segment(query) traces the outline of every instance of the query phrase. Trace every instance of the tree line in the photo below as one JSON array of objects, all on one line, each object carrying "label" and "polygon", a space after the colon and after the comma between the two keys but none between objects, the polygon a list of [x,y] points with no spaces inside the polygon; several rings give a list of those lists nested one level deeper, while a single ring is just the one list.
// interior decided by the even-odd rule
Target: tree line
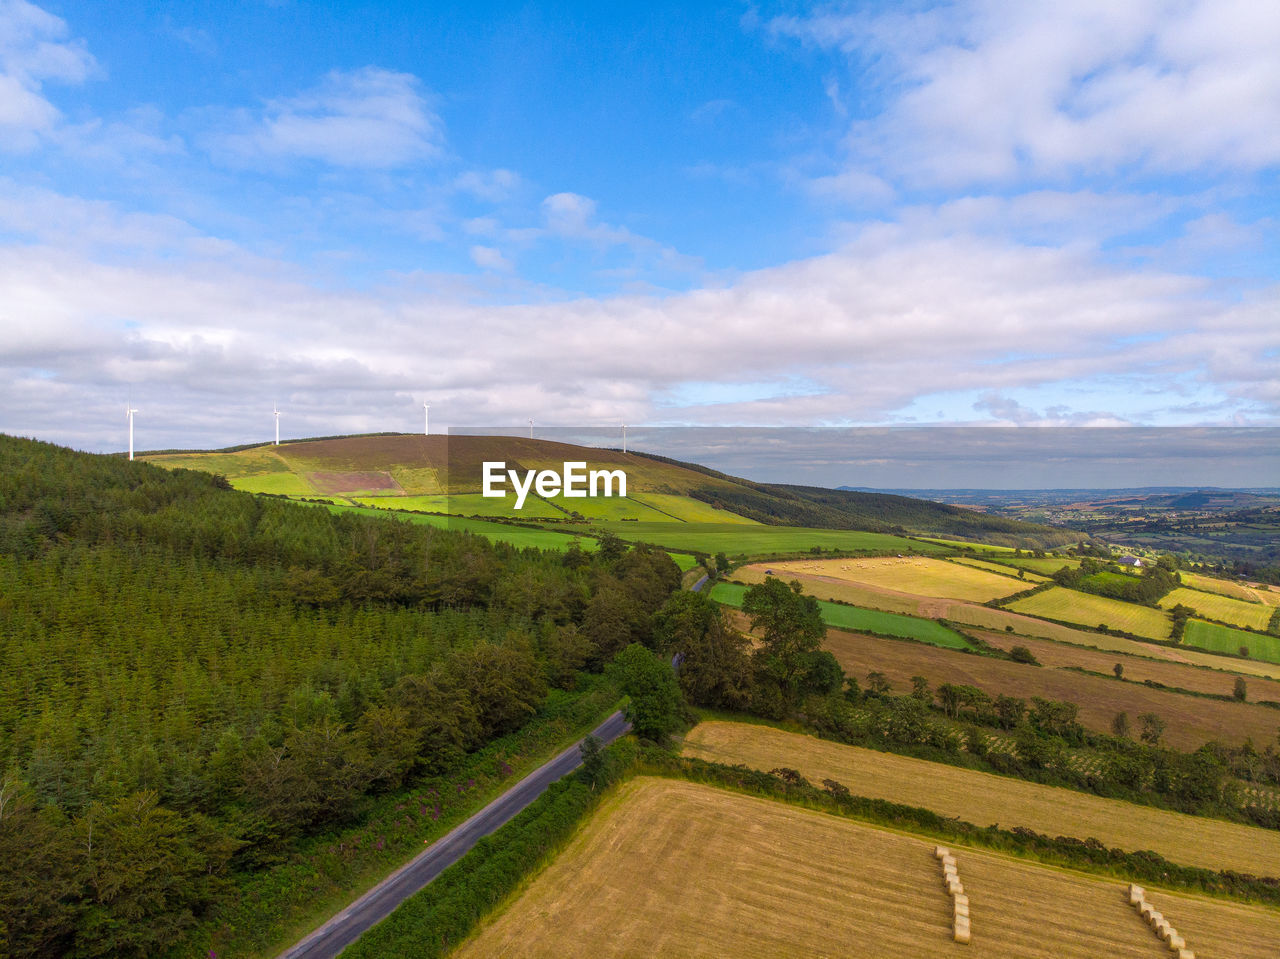
[{"label": "tree line", "polygon": [[680,585],[680,571],[666,553],[606,538],[595,552],[520,550],[468,534],[346,514],[234,492],[221,477],[80,453],[30,441],[0,436],[0,954],[23,956],[157,955],[217,907],[238,875],[271,867],[298,839],[352,819],[366,797],[450,768],[491,740],[517,729],[536,712],[551,687],[573,689],[582,670],[600,671],[629,643],[652,644],[657,613]]}]

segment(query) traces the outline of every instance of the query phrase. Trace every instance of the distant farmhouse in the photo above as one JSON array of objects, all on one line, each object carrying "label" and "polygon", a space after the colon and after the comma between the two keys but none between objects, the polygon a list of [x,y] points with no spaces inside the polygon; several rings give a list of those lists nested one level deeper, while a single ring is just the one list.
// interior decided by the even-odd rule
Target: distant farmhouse
[{"label": "distant farmhouse", "polygon": [[1142,568],[1143,564],[1140,558],[1131,555],[1127,555],[1120,558],[1119,563],[1122,565],[1137,568]]}]

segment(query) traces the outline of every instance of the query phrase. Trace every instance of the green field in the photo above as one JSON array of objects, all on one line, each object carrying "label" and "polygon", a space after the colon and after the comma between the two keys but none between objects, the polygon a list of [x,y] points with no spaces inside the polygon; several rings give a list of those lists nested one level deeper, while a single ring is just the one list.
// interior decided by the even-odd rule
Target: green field
[{"label": "green field", "polygon": [[444,494],[404,496],[352,497],[359,503],[388,509],[411,510],[436,513],[448,513],[461,516],[488,516],[527,520],[563,518],[565,514],[543,499],[532,495],[527,498],[518,514],[510,508],[511,500],[484,496],[478,493],[470,494]]},{"label": "green field", "polygon": [[531,547],[560,550],[568,548],[572,542],[577,541],[582,549],[590,551],[596,547],[596,538],[586,535],[559,533],[548,529],[532,528],[469,518],[411,513],[399,513],[389,510],[364,507],[325,504],[327,508],[335,512],[350,512],[396,519],[422,525],[471,532],[497,542],[504,542],[517,547]]},{"label": "green field", "polygon": [[1266,630],[1273,611],[1272,607],[1258,603],[1252,603],[1222,595],[1183,587],[1172,591],[1160,601],[1160,606],[1166,609],[1178,604],[1190,607],[1203,617],[1225,623],[1257,630]]},{"label": "green field", "polygon": [[235,489],[248,492],[294,496],[307,496],[314,495],[314,490],[310,484],[293,472],[281,471],[277,472],[249,474],[228,480]]},{"label": "green field", "polygon": [[244,476],[277,472],[289,469],[289,464],[275,452],[276,447],[265,446],[231,453],[211,452],[197,452],[166,454],[138,457],[143,460],[168,469],[184,468],[219,473],[231,479]]},{"label": "green field", "polygon": [[1026,556],[1020,557],[1009,555],[999,557],[1000,562],[1022,569],[1048,576],[1050,576],[1065,566],[1072,568],[1077,567],[1080,562],[1077,558],[1059,557],[1051,557],[1039,558]]},{"label": "green field", "polygon": [[1016,548],[983,543],[928,537],[928,542],[952,548],[968,548],[976,551],[997,554],[1012,554]]},{"label": "green field", "polygon": [[[948,561],[975,568],[997,573],[1008,576],[1017,576],[1018,570],[1004,564],[961,556],[959,557],[948,557]],[[1032,572],[1028,572],[1025,580],[1034,583],[1043,582],[1048,577]]]},{"label": "green field", "polygon": [[[676,518],[646,505],[635,497],[599,497],[569,498],[557,496],[549,500],[559,507],[558,515],[564,516],[570,513],[576,513],[591,521],[613,522],[623,520],[634,520],[645,523],[679,523]],[[526,502],[525,510],[530,505]]]},{"label": "green field", "polygon": [[[971,646],[960,634],[932,620],[900,614],[883,612],[824,601],[818,601],[824,622],[833,628],[870,633],[883,636],[914,639],[933,645],[956,649],[967,649]],[[712,599],[733,607],[740,607],[747,587],[740,584],[720,582],[715,585],[710,594]]]},{"label": "green field", "polygon": [[718,508],[690,497],[664,493],[646,492],[630,493],[630,498],[648,506],[682,522],[697,523],[733,524],[759,526],[758,522]]},{"label": "green field", "polygon": [[1237,654],[1242,646],[1248,649],[1250,658],[1280,664],[1280,637],[1261,635],[1198,620],[1192,619],[1187,622],[1183,644],[1214,652]]},{"label": "green field", "polygon": [[913,553],[937,554],[944,552],[944,548],[898,536],[867,532],[726,523],[662,523],[620,522],[608,524],[609,531],[629,541],[648,542],[671,549],[714,554],[723,552],[732,557],[741,558],[807,552],[814,547],[830,550],[886,554]]},{"label": "green field", "polygon": [[1016,612],[1091,627],[1102,625],[1138,636],[1154,639],[1168,639],[1172,626],[1170,616],[1161,610],[1059,587],[1053,588],[1011,603],[1006,608]]}]

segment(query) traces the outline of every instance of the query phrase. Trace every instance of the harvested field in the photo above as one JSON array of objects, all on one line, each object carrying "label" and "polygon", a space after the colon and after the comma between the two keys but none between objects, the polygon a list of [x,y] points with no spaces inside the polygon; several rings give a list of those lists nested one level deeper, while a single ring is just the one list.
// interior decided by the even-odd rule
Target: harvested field
[{"label": "harvested field", "polygon": [[[1193,589],[1214,593],[1250,602],[1267,602],[1268,590],[1255,588],[1243,583],[1180,570],[1179,575],[1184,585]],[[1271,593],[1277,600],[1270,605],[1280,604],[1280,593]]]},{"label": "harvested field", "polygon": [[1202,617],[1241,627],[1265,631],[1274,609],[1260,602],[1246,602],[1238,599],[1184,587],[1173,590],[1160,601],[1160,607],[1167,609],[1179,604],[1192,608]]},{"label": "harvested field", "polygon": [[1148,889],[1146,898],[1176,927],[1198,959],[1231,958],[1250,959],[1255,956],[1280,955],[1280,914],[1263,912],[1257,907],[1206,899],[1185,894]]},{"label": "harvested field", "polygon": [[1132,723],[1142,713],[1156,712],[1168,725],[1162,742],[1180,749],[1192,750],[1211,740],[1238,746],[1251,737],[1255,743],[1273,742],[1279,718],[1273,709],[1250,703],[1222,702],[1069,671],[1031,666],[919,644],[911,644],[864,634],[829,629],[825,644],[847,672],[862,681],[871,670],[884,673],[899,693],[911,690],[911,676],[924,675],[935,688],[942,683],[975,685],[993,696],[1001,693],[1028,699],[1035,696],[1078,703],[1080,723],[1097,731],[1108,732],[1116,712],[1126,711]]},{"label": "harvested field", "polygon": [[[1193,664],[1154,659],[1143,656],[1089,649],[1050,641],[1015,636],[1005,633],[982,631],[975,634],[1006,652],[1014,645],[1023,645],[1046,667],[1076,667],[1111,675],[1115,664],[1121,663],[1125,680],[1138,683],[1150,681],[1173,687],[1218,695],[1231,696],[1239,667],[1251,664],[1223,657],[1206,657],[1214,660],[1214,668],[1202,668]],[[1251,701],[1268,700],[1280,702],[1280,681],[1264,676],[1249,679],[1249,697]]]},{"label": "harvested field", "polygon": [[939,559],[912,556],[857,559],[803,560],[779,562],[774,568],[777,575],[784,578],[798,575],[910,593],[915,595],[971,601],[981,603],[1013,594],[1029,587],[1007,576]]},{"label": "harvested field", "polygon": [[683,754],[730,765],[740,764],[765,771],[782,766],[796,768],[814,784],[828,777],[848,786],[854,794],[922,807],[979,825],[1023,826],[1051,836],[1065,835],[1081,839],[1096,838],[1108,845],[1130,851],[1151,850],[1178,864],[1221,870],[1232,869],[1257,875],[1280,875],[1280,832],[1177,813],[1040,784],[842,744],[755,724],[714,721],[696,725],[685,738]]},{"label": "harvested field", "polygon": [[1155,639],[1168,639],[1171,629],[1171,620],[1168,614],[1153,608],[1059,587],[1055,587],[1014,602],[1007,607],[1014,611],[1092,627],[1100,624],[1135,635]]},{"label": "harvested field", "polygon": [[[853,954],[883,959],[952,958],[960,951],[951,938],[951,904],[940,884],[932,843],[792,806],[684,782],[640,778],[622,785],[547,869],[454,955],[460,957],[713,957],[820,957]],[[971,905],[973,940],[965,955],[994,959],[1076,959],[1157,957],[1166,954],[1124,901],[1124,884],[1059,871],[997,855],[956,849]],[[1263,910],[1234,907],[1227,914],[1237,934],[1235,959],[1261,959],[1272,954],[1268,925],[1275,917]],[[1229,953],[1206,934],[1196,954],[1210,957]],[[1203,902],[1210,914],[1219,903]]]}]

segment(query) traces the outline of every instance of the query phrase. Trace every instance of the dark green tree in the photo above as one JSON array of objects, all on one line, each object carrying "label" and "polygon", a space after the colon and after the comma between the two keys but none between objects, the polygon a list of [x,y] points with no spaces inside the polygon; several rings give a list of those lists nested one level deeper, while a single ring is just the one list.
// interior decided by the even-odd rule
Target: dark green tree
[{"label": "dark green tree", "polygon": [[816,598],[803,594],[799,581],[788,584],[769,576],[764,582],[749,587],[744,594],[742,608],[750,619],[752,628],[761,639],[761,648],[755,653],[762,671],[785,687],[792,689],[806,661],[805,656],[819,648],[827,632]]},{"label": "dark green tree", "polygon": [[681,694],[672,667],[668,661],[638,643],[633,643],[617,654],[607,669],[607,674],[629,699],[623,712],[638,737],[661,742],[678,727],[681,721]]},{"label": "dark green tree", "polygon": [[654,637],[659,653],[668,658],[678,654],[683,657],[678,670],[679,684],[687,700],[699,706],[736,709],[745,707],[750,701],[752,690],[751,664],[748,654],[749,640],[728,623],[721,607],[704,594],[683,591],[675,593],[655,616]]}]

